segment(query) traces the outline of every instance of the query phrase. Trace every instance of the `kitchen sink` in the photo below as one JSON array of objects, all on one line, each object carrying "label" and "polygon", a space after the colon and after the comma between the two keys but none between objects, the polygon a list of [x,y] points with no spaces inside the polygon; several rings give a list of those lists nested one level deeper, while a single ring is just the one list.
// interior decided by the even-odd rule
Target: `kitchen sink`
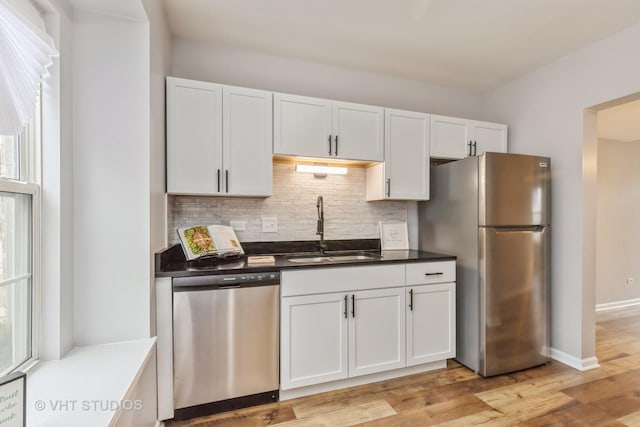
[{"label": "kitchen sink", "polygon": [[316,263],[332,261],[330,257],[320,256],[306,256],[304,257],[294,257],[286,259],[290,262],[299,263]]},{"label": "kitchen sink", "polygon": [[344,255],[340,256],[331,256],[330,259],[334,261],[350,261],[363,260],[367,260],[379,258],[378,256],[366,255]]},{"label": "kitchen sink", "polygon": [[320,256],[316,255],[312,256],[300,256],[288,258],[286,259],[290,262],[297,263],[316,263],[331,262],[354,261],[378,259],[381,257],[377,255],[357,253],[359,254],[346,254],[326,255]]}]

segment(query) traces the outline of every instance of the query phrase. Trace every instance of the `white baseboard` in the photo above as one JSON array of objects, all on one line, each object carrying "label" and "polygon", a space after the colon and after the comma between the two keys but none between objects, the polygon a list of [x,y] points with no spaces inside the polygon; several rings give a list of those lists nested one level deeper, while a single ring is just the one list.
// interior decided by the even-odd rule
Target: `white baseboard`
[{"label": "white baseboard", "polygon": [[633,299],[609,303],[597,304],[595,308],[597,312],[617,309],[629,307],[640,305],[640,298],[636,298],[638,299]]},{"label": "white baseboard", "polygon": [[567,353],[561,351],[551,347],[550,352],[550,357],[560,362],[573,368],[581,371],[585,371],[593,369],[599,368],[600,366],[598,362],[597,357],[593,357],[582,359],[577,358]]}]

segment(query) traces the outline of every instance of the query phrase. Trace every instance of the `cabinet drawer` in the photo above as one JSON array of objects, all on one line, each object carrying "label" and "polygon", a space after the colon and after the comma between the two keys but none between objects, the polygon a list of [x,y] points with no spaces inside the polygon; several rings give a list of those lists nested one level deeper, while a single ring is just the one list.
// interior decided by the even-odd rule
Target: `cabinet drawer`
[{"label": "cabinet drawer", "polygon": [[314,269],[288,270],[283,271],[281,275],[281,293],[283,297],[288,296],[335,292],[355,291],[359,290],[403,286],[405,275],[404,265],[400,264],[385,265],[348,267],[327,267]]},{"label": "cabinet drawer", "polygon": [[406,284],[410,285],[436,283],[453,282],[456,280],[455,261],[441,261],[437,262],[417,263],[406,264]]}]

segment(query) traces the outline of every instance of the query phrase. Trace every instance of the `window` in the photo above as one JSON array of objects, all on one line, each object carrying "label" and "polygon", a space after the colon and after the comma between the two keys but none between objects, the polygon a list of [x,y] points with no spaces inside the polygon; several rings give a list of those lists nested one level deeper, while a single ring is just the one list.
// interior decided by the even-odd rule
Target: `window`
[{"label": "window", "polygon": [[40,106],[38,102],[33,121],[18,135],[0,135],[0,376],[37,359],[38,353],[39,289],[38,274],[40,222],[39,182]]}]

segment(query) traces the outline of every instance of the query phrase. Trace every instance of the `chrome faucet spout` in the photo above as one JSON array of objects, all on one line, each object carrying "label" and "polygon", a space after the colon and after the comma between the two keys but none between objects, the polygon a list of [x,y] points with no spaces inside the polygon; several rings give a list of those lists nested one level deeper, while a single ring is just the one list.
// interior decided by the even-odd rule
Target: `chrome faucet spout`
[{"label": "chrome faucet spout", "polygon": [[319,248],[320,253],[324,253],[326,250],[326,244],[324,241],[324,213],[323,200],[323,196],[318,196],[316,205],[318,214],[316,235],[320,235]]}]

